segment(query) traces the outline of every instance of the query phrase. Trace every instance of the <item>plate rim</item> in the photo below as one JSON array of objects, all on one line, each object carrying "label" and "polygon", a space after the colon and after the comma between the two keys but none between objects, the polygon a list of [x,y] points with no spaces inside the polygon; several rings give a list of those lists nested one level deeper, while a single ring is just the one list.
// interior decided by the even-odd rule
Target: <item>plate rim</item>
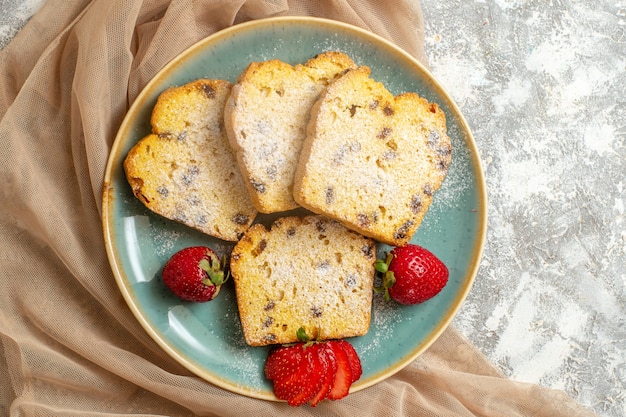
[{"label": "plate rim", "polygon": [[476,242],[470,256],[471,269],[467,269],[465,284],[435,330],[430,333],[429,339],[416,346],[405,359],[384,370],[377,373],[361,384],[354,383],[349,392],[356,392],[376,384],[400,371],[417,358],[438,340],[441,335],[448,327],[462,306],[473,285],[480,266],[487,234],[488,202],[487,187],[482,165],[480,153],[469,125],[457,104],[425,65],[407,52],[382,36],[352,24],[326,18],[307,16],[277,16],[248,21],[230,26],[201,39],[184,49],[158,70],[139,92],[127,110],[118,128],[108,155],[103,182],[101,211],[104,242],[109,264],[117,285],[128,307],[143,329],[166,353],[187,369],[203,379],[223,389],[250,397],[272,401],[280,401],[270,392],[245,387],[219,377],[196,364],[164,340],[147,319],[126,285],[124,277],[117,261],[117,249],[113,243],[110,214],[113,188],[112,183],[113,163],[119,151],[123,137],[127,134],[132,115],[160,81],[176,66],[196,50],[203,49],[205,45],[217,42],[222,38],[244,31],[277,23],[296,24],[300,23],[326,25],[356,33],[366,38],[370,38],[401,55],[422,71],[437,93],[445,98],[465,136],[465,144],[470,152],[470,161],[475,173],[474,178],[476,185],[477,212],[480,217],[477,222]]}]

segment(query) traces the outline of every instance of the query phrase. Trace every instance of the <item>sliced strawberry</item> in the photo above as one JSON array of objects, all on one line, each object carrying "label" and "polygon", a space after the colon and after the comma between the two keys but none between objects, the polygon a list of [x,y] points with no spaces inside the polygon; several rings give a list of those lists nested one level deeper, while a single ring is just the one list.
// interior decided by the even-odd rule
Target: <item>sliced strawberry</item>
[{"label": "sliced strawberry", "polygon": [[327,398],[334,400],[340,399],[348,395],[352,380],[352,372],[349,358],[347,354],[340,344],[333,340],[326,343],[332,350],[337,362],[337,368],[330,392],[328,394]]},{"label": "sliced strawberry", "polygon": [[284,400],[288,400],[298,394],[300,390],[299,382],[303,374],[307,372],[307,363],[305,359],[305,353],[302,342],[297,344],[288,346],[282,346],[272,351],[268,357],[265,367],[265,373],[268,378],[274,381],[274,392],[277,398]]},{"label": "sliced strawberry", "polygon": [[[315,345],[304,348],[304,344],[300,343],[299,344],[285,348],[290,350],[284,355],[289,356],[290,353],[294,356],[286,361],[292,363],[293,357],[300,357],[300,362],[295,364],[294,371],[290,374],[287,372],[276,372],[276,375],[286,375],[284,378],[274,380],[274,392],[277,398],[287,401],[289,405],[296,406],[302,405],[309,401],[317,392],[321,383],[322,378],[322,374],[319,362],[316,359],[318,355],[316,351]],[[270,370],[270,375],[274,374],[274,371]]]},{"label": "sliced strawberry", "polygon": [[302,359],[304,355],[304,350],[301,344],[290,346],[282,346],[273,350],[268,357],[264,369],[266,377],[271,380],[283,380],[291,376],[299,370],[303,363]]},{"label": "sliced strawberry", "polygon": [[324,375],[322,365],[319,359],[319,349],[317,344],[315,344],[305,349],[305,359],[307,372],[303,373],[301,378],[298,382],[301,388],[299,393],[288,400],[288,404],[294,406],[299,406],[308,402],[319,390],[323,380]]},{"label": "sliced strawberry", "polygon": [[302,338],[303,342],[291,345],[287,345],[276,348],[269,355],[265,365],[265,374],[267,378],[273,381],[275,394],[278,399],[285,400],[290,406],[298,406],[309,403],[314,407],[325,398],[336,400],[348,395],[351,384],[361,376],[362,370],[360,360],[352,345],[348,342],[342,340],[320,341],[305,341],[309,338]]},{"label": "sliced strawberry", "polygon": [[321,401],[326,398],[331,388],[337,368],[336,359],[332,351],[327,345],[326,343],[319,344],[318,359],[321,365],[323,372],[323,377],[319,388],[316,394],[310,399],[310,404],[313,408]]},{"label": "sliced strawberry", "polygon": [[360,359],[357,353],[352,344],[345,340],[338,340],[335,342],[343,348],[347,355],[349,360],[352,372],[352,383],[359,379],[362,374],[362,367]]},{"label": "sliced strawberry", "polygon": [[290,403],[300,392],[302,388],[301,382],[309,371],[306,365],[303,364],[298,371],[291,376],[287,378],[282,380],[278,380],[274,381],[274,385],[273,389],[275,395],[278,399],[285,400]]}]

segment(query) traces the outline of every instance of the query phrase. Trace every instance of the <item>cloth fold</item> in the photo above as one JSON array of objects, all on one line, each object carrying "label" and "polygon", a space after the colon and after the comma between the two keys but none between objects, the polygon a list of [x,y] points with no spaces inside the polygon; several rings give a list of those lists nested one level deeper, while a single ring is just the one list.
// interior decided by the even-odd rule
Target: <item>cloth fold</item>
[{"label": "cloth fold", "polygon": [[89,0],[75,1],[49,0],[0,54],[0,135],[2,150],[0,154],[0,267],[3,273],[0,292],[0,414],[9,416],[204,415],[210,416],[267,415],[288,415],[553,416],[590,416],[594,415],[559,391],[508,380],[451,326],[425,354],[390,378],[335,402],[324,402],[316,408],[292,408],[283,403],[259,400],[231,393],[198,378],[169,357],[143,330],[125,303],[115,283],[104,249],[100,213],[102,185],[108,154],[121,120],[136,96],[157,71],[188,46],[221,29],[247,20],[280,15],[311,15],[344,21],[367,29],[395,43],[425,63],[422,15],[418,1],[335,0],[309,1],[266,0]]}]

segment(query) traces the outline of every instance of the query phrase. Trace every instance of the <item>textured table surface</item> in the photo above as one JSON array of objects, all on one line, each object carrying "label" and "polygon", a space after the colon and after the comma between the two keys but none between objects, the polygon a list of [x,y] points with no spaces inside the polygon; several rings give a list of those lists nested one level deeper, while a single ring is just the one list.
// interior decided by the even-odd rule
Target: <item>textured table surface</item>
[{"label": "textured table surface", "polygon": [[[626,181],[626,0],[421,0],[426,22],[426,49],[433,73],[457,102],[473,130],[483,162],[489,193],[489,226],[484,256],[474,287],[453,323],[511,378],[561,389],[600,415],[614,417],[626,415],[626,225],[624,215],[624,189]],[[0,48],[6,45],[44,0],[0,0]]]},{"label": "textured table surface", "polygon": [[483,160],[489,195],[489,224],[486,248],[475,286],[454,323],[494,362],[510,377],[561,389],[603,416],[626,416],[626,225],[624,215],[624,188],[626,181],[626,6],[625,0],[501,0],[446,1],[422,0],[426,24],[427,53],[434,73],[460,106],[474,132]]}]

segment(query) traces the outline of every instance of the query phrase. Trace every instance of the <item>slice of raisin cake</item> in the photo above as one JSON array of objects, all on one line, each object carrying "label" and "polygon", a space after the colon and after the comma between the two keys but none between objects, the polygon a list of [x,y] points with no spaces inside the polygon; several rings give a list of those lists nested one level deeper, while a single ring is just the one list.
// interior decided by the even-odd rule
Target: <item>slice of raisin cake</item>
[{"label": "slice of raisin cake", "polygon": [[225,122],[230,142],[236,153],[238,162],[254,204],[261,213],[273,213],[293,209],[298,206],[293,199],[293,178],[310,114],[311,107],[327,84],[349,68],[355,68],[353,61],[343,53],[327,52],[312,58],[303,65],[291,65],[276,59],[263,62],[253,62],[241,73],[225,108]]},{"label": "slice of raisin cake", "polygon": [[223,125],[223,108],[233,85],[227,81],[203,79],[165,90],[158,98],[151,117],[153,132],[139,141],[128,153],[124,162],[125,174],[134,194],[147,208],[158,214],[196,229],[209,235],[228,241],[236,241],[248,228],[258,214],[248,195],[243,179],[229,145]]},{"label": "slice of raisin cake", "polygon": [[434,194],[441,186],[451,161],[451,143],[446,131],[445,115],[439,107],[414,93],[404,93],[394,97],[383,85],[371,78],[369,68],[361,67],[350,71],[330,84],[312,110],[312,115],[294,181],[294,197],[299,204],[316,213],[326,215],[339,221],[347,227],[382,242],[397,246],[406,244],[417,229],[431,203]]},{"label": "slice of raisin cake", "polygon": [[284,217],[276,220],[269,231],[263,224],[254,224],[235,247],[231,255],[230,267],[235,287],[239,312],[245,340],[249,345],[258,346],[296,342],[296,331],[301,327],[313,338],[321,337],[325,339],[340,338],[362,335],[368,331],[370,322],[376,250],[374,241],[347,229],[335,221],[322,216],[310,215],[305,217]]}]

